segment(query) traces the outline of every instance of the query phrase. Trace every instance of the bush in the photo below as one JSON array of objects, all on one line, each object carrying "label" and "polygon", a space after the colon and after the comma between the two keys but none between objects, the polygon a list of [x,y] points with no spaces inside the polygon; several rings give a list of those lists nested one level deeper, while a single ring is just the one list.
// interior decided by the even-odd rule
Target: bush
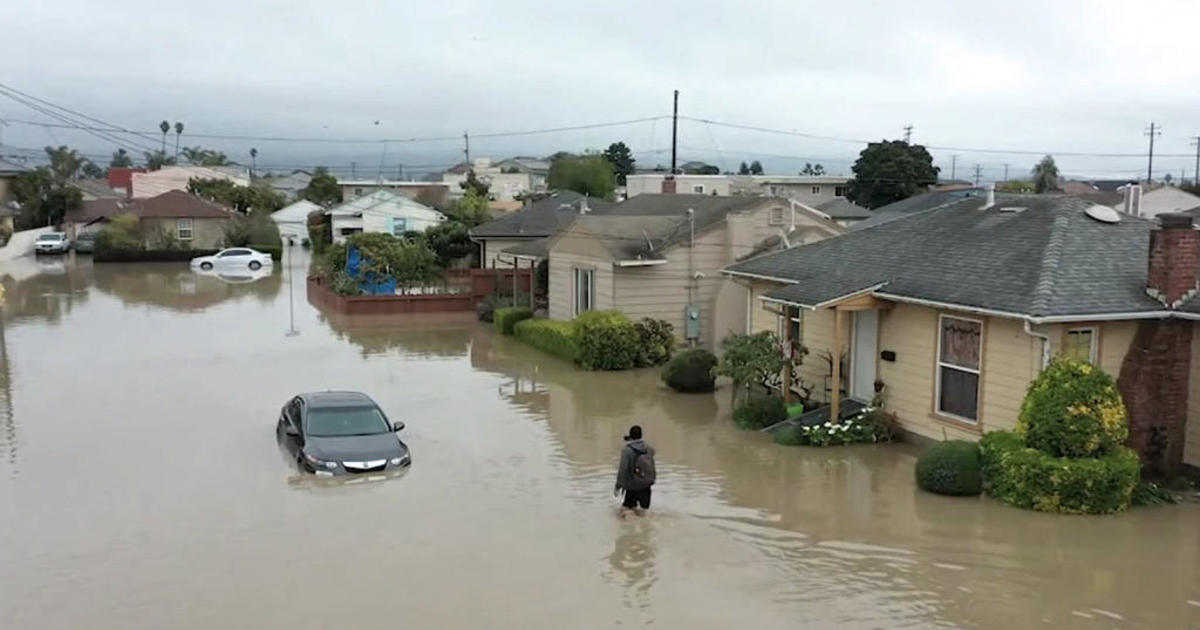
[{"label": "bush", "polygon": [[1179,498],[1169,490],[1158,484],[1153,482],[1142,481],[1136,485],[1131,496],[1131,505],[1136,506],[1149,506],[1156,505],[1175,504],[1179,502]]},{"label": "bush", "polygon": [[916,464],[915,473],[917,486],[929,492],[948,495],[979,495],[982,490],[982,481],[980,455],[980,448],[977,443],[963,440],[953,440],[933,444],[926,448],[919,457]]},{"label": "bush", "polygon": [[1059,359],[1052,362],[1030,385],[1019,414],[1017,430],[1028,447],[1040,450],[1054,457],[1096,457],[1111,453],[1123,445],[1129,435],[1126,411],[1112,377],[1088,363],[1071,360]]},{"label": "bush", "polygon": [[335,271],[330,280],[330,287],[333,292],[340,295],[357,295],[361,293],[361,288],[360,281],[343,270]]},{"label": "bush", "polygon": [[494,313],[494,322],[496,331],[504,335],[512,335],[514,332],[514,326],[518,322],[532,317],[532,311],[527,307],[510,307],[496,309]]},{"label": "bush", "polygon": [[718,361],[717,357],[710,351],[698,348],[685,351],[672,359],[665,367],[662,372],[662,380],[671,388],[680,392],[712,392],[715,386],[715,372]]},{"label": "bush", "polygon": [[660,319],[645,318],[634,324],[639,340],[639,349],[637,359],[637,366],[644,367],[663,365],[671,359],[675,343],[674,330],[672,324]]},{"label": "bush", "polygon": [[575,361],[577,350],[575,338],[576,328],[574,322],[543,319],[525,319],[516,323],[514,327],[514,336],[522,341],[547,353],[567,361]]},{"label": "bush", "polygon": [[892,442],[896,437],[895,417],[879,409],[868,409],[853,417],[836,424],[829,422],[817,425],[785,427],[775,432],[774,439],[776,443],[792,446],[835,446],[851,444]]},{"label": "bush", "polygon": [[1135,452],[1125,447],[1117,447],[1106,456],[1095,458],[1059,458],[1037,449],[1024,446],[1019,436],[993,435],[985,435],[981,448],[985,485],[988,494],[1017,507],[1049,512],[1089,514],[1105,514],[1124,510],[1130,505],[1133,491],[1139,480],[1140,460]]},{"label": "bush", "polygon": [[218,250],[180,249],[114,249],[108,246],[101,247],[98,242],[94,249],[93,262],[186,262],[196,257],[215,254]]},{"label": "bush", "polygon": [[787,418],[787,410],[782,398],[777,396],[769,395],[758,395],[749,397],[733,410],[733,420],[737,426],[744,429],[760,429],[777,423]]},{"label": "bush", "polygon": [[636,365],[639,351],[639,340],[637,330],[624,314],[616,311],[595,311],[582,314],[575,319],[578,350],[576,360],[583,368],[595,370],[620,370],[632,368]]}]

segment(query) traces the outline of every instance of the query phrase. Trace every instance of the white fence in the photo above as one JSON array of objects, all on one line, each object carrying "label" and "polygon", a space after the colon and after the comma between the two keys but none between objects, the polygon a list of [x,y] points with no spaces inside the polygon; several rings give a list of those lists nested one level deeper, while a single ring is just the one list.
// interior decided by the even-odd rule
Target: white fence
[{"label": "white fence", "polygon": [[45,227],[15,232],[4,247],[0,247],[0,262],[10,261],[20,257],[32,254],[34,242],[42,234],[55,231],[54,227]]}]

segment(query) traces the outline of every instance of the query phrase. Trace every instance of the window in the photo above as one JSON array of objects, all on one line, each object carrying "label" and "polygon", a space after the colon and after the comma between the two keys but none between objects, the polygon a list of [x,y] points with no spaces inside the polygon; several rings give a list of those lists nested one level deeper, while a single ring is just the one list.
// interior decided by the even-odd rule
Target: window
[{"label": "window", "polygon": [[192,241],[194,232],[193,229],[193,220],[189,218],[181,218],[177,220],[177,238],[181,241]]},{"label": "window", "polygon": [[363,195],[363,188],[359,187],[355,187],[357,188],[354,188],[354,194],[357,198],[358,197]]},{"label": "window", "polygon": [[783,225],[785,222],[784,208],[781,207],[771,208],[769,219],[769,225]]},{"label": "window", "polygon": [[799,309],[792,309],[790,307],[787,311],[791,316],[786,318],[782,313],[778,317],[778,328],[777,333],[780,340],[787,340],[789,333],[787,327],[790,323],[790,338],[794,344],[801,345],[801,318]]},{"label": "window", "polygon": [[938,412],[973,423],[978,422],[978,411],[981,365],[982,335],[982,321],[941,315],[939,319],[938,360],[936,407]]},{"label": "window", "polygon": [[848,186],[835,186],[835,193],[834,193],[836,197],[846,197],[848,190]]},{"label": "window", "polygon": [[594,288],[594,269],[575,268],[573,282],[574,286],[573,297],[574,295],[573,315],[575,315],[592,310],[593,306]]},{"label": "window", "polygon": [[818,185],[815,185],[811,187],[811,194],[815,196],[817,196],[821,195],[821,193],[822,187]]},{"label": "window", "polygon": [[249,250],[241,249],[229,249],[219,254],[219,257],[226,257],[245,256],[250,254]]},{"label": "window", "polygon": [[1097,341],[1098,333],[1097,329],[1091,327],[1068,329],[1065,333],[1062,352],[1062,357],[1093,363],[1097,361]]},{"label": "window", "polygon": [[692,190],[693,194],[704,194],[704,186],[702,185],[693,185]]}]

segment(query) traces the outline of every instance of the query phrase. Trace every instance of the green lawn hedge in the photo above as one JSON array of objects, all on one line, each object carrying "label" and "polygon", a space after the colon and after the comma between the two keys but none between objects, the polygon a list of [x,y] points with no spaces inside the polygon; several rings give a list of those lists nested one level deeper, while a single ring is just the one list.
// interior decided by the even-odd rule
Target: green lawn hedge
[{"label": "green lawn hedge", "polygon": [[509,307],[507,308],[496,308],[493,314],[493,321],[496,331],[504,335],[512,335],[514,332],[514,326],[520,321],[532,318],[533,314],[529,307]]},{"label": "green lawn hedge", "polygon": [[623,313],[616,311],[594,311],[581,314],[575,319],[577,351],[576,360],[583,368],[595,370],[622,370],[634,367],[637,363],[640,351],[640,338],[634,325]]},{"label": "green lawn hedge", "polygon": [[1039,511],[1084,514],[1106,514],[1124,510],[1130,505],[1131,497],[1140,475],[1140,460],[1135,452],[1125,447],[1116,447],[1110,454],[1096,458],[1061,458],[1033,448],[1027,448],[1021,436],[1006,432],[991,432],[981,440],[981,452],[986,490],[988,494],[1015,506]]},{"label": "green lawn hedge", "polygon": [[923,451],[919,457],[915,469],[916,483],[921,489],[938,494],[955,495],[979,495],[982,490],[982,481],[980,455],[980,446],[975,442],[960,440],[951,440],[932,444]]},{"label": "green lawn hedge", "polygon": [[547,353],[567,361],[574,361],[577,353],[577,346],[575,340],[575,326],[573,322],[542,319],[525,319],[514,324],[514,333],[516,338]]}]

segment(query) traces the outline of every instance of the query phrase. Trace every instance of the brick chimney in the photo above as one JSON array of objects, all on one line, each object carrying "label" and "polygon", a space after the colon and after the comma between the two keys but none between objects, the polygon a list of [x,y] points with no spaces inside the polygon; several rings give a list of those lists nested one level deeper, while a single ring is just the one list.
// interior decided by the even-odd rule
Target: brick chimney
[{"label": "brick chimney", "polygon": [[1159,227],[1151,231],[1146,292],[1169,309],[1175,309],[1196,294],[1200,277],[1200,233],[1193,228],[1190,215],[1171,213],[1158,214]]},{"label": "brick chimney", "polygon": [[662,182],[661,191],[664,194],[676,194],[676,181],[673,175],[667,175]]}]

